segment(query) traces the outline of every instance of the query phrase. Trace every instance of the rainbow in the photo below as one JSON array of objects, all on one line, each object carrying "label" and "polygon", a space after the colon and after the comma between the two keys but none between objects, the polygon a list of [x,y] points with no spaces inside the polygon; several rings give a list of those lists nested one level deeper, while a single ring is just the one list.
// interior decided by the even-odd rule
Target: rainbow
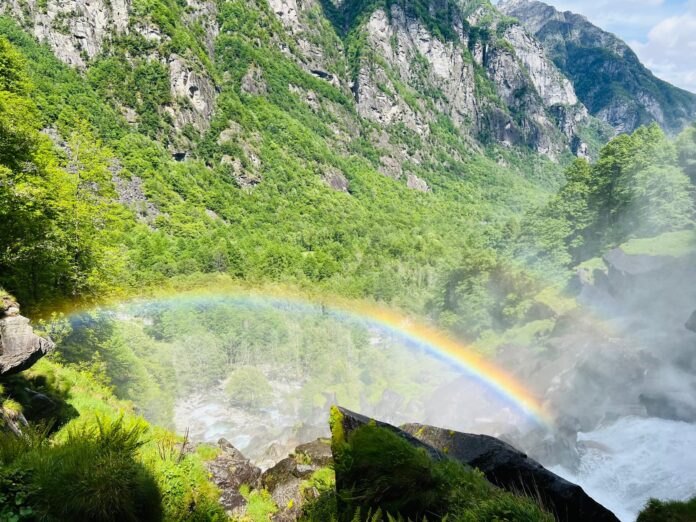
[{"label": "rainbow", "polygon": [[312,314],[324,314],[343,320],[352,320],[380,328],[446,362],[459,369],[525,417],[544,428],[552,428],[553,419],[544,409],[535,396],[509,374],[493,364],[471,348],[459,342],[443,331],[397,312],[372,303],[325,296],[310,296],[293,291],[228,288],[221,287],[179,292],[162,296],[134,299],[126,304],[145,309],[153,305],[180,306],[184,307],[201,304],[226,303],[263,308],[272,307],[297,313]]}]

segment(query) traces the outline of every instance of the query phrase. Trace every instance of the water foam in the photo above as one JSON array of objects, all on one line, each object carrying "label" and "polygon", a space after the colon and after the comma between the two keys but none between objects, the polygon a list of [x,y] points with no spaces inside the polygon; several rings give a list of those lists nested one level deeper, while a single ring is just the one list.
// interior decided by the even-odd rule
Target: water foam
[{"label": "water foam", "polygon": [[574,473],[562,468],[552,469],[559,475],[582,486],[589,495],[615,513],[622,522],[633,522],[649,498],[657,498],[664,500],[686,500],[696,494],[696,425],[654,418],[626,417],[609,426],[604,427],[592,432],[580,434],[579,438],[587,448],[583,450],[580,469]]}]

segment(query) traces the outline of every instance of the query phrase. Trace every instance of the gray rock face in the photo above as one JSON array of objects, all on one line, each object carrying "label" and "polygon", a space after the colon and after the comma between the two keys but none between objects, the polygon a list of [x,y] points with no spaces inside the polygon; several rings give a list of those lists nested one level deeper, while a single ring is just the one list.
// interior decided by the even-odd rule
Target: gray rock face
[{"label": "gray rock face", "polygon": [[217,94],[212,80],[201,71],[202,67],[197,68],[190,62],[177,55],[171,55],[167,61],[170,77],[171,94],[174,100],[178,101],[185,100],[185,103],[177,103],[175,107],[167,107],[166,109],[172,117],[176,129],[181,130],[188,124],[193,125],[198,131],[204,131],[209,128]]},{"label": "gray rock face", "polygon": [[43,7],[39,0],[10,0],[0,4],[0,11],[14,16],[26,25],[39,40],[48,44],[59,59],[70,65],[82,67],[86,65],[85,58],[92,58],[98,54],[105,39],[111,32],[122,33],[128,32],[130,0],[48,0]]},{"label": "gray rock face", "polygon": [[[0,3],[0,12],[13,16],[42,42],[47,43],[58,58],[66,64],[83,69],[89,67],[89,61],[97,56],[114,36],[137,32],[151,42],[158,44],[166,43],[169,37],[149,21],[132,19],[132,0],[49,0],[44,3],[38,0],[10,0]],[[171,92],[174,103],[162,109],[171,119],[175,130],[179,133],[189,124],[201,133],[208,130],[217,95],[214,83],[198,59],[192,56],[184,58],[175,54],[162,57],[159,51],[154,51],[148,58],[162,62],[169,69]],[[216,20],[217,6],[213,0],[187,0],[187,8],[184,23],[201,25],[205,30],[205,44],[210,55],[214,53],[214,40],[219,31]],[[124,115],[129,122],[136,123],[137,119],[128,108],[124,108]],[[183,149],[187,149],[186,139],[181,139]]]},{"label": "gray rock face", "polygon": [[206,465],[211,476],[211,480],[221,491],[220,502],[230,516],[238,516],[243,514],[246,504],[246,499],[238,492],[243,483],[253,488],[258,486],[262,470],[252,464],[231,444],[226,439],[221,439],[218,443],[220,454]]},{"label": "gray rock face", "polygon": [[29,324],[29,320],[19,314],[19,305],[8,297],[3,297],[0,306],[0,375],[7,375],[17,373],[27,369],[42,357],[54,349],[55,345],[50,340],[37,336]]}]

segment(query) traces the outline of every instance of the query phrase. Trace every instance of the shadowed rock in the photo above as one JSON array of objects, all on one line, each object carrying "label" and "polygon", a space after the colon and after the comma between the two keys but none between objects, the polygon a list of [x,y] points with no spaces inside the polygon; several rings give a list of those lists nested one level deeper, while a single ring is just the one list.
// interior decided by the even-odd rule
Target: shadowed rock
[{"label": "shadowed rock", "polygon": [[297,520],[301,513],[302,507],[308,495],[315,494],[310,491],[303,491],[302,484],[321,468],[329,465],[332,461],[330,440],[321,438],[312,442],[300,445],[295,450],[293,454],[282,460],[262,474],[262,486],[269,491],[273,500],[279,508],[279,512],[272,517],[275,522]]},{"label": "shadowed rock", "polygon": [[[543,506],[555,515],[560,522],[618,522],[617,518],[608,510],[588,496],[582,488],[559,477],[508,444],[490,436],[466,434],[425,425],[415,424],[408,424],[399,428],[364,416],[339,407],[341,428],[345,437],[362,426],[372,425],[388,429],[416,447],[424,449],[433,459],[440,460],[451,458],[467,466],[479,469],[492,484],[516,494],[525,494],[540,500]],[[337,491],[342,487],[341,477],[337,473],[336,480]]]},{"label": "shadowed rock", "polygon": [[617,518],[608,510],[588,496],[582,488],[559,477],[508,444],[490,436],[467,434],[419,424],[407,424],[401,428],[424,443],[445,453],[450,457],[466,465],[479,469],[491,483],[506,490],[516,493],[522,493],[539,499],[544,507],[554,514],[560,522],[618,522]]},{"label": "shadowed rock", "polygon": [[0,302],[0,375],[7,375],[17,373],[27,369],[42,357],[54,349],[54,343],[35,334],[29,324],[29,320],[19,314],[19,305],[8,296],[4,296]]},{"label": "shadowed rock", "polygon": [[696,332],[696,311],[694,311],[685,325],[687,329],[693,332]]}]

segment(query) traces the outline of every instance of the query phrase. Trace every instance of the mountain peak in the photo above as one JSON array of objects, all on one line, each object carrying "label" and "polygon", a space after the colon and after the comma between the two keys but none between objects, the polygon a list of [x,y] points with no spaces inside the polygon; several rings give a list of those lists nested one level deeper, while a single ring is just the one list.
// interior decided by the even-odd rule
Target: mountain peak
[{"label": "mountain peak", "polygon": [[620,38],[592,24],[586,17],[568,11],[562,12],[551,6],[537,0],[506,0],[497,6],[502,12],[517,19],[544,45],[547,54],[553,61],[571,80],[580,99],[593,115],[608,123],[618,132],[631,132],[640,126],[656,122],[667,132],[678,132],[696,116],[696,95],[676,87],[654,76],[641,62],[633,50]]}]

